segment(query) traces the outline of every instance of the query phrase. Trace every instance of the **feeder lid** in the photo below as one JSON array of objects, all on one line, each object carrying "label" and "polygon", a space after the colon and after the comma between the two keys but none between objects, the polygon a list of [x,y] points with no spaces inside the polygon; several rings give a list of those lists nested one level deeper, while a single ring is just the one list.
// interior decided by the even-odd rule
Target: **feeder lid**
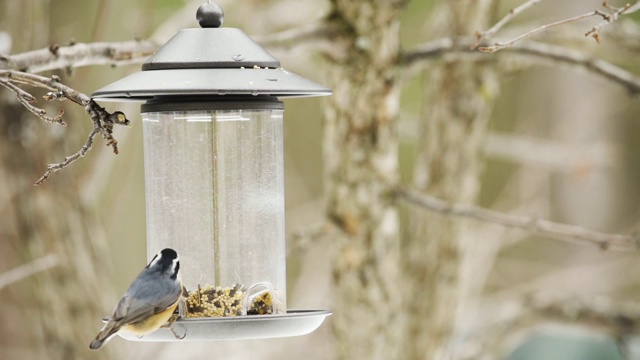
[{"label": "feeder lid", "polygon": [[142,65],[142,70],[95,91],[92,95],[95,99],[106,101],[145,101],[157,96],[227,95],[267,95],[282,97],[325,96],[331,94],[331,90],[311,81],[280,68],[280,62],[241,30],[234,28],[220,28],[224,15],[216,4],[204,4],[198,10],[197,17],[202,28],[181,30]]}]

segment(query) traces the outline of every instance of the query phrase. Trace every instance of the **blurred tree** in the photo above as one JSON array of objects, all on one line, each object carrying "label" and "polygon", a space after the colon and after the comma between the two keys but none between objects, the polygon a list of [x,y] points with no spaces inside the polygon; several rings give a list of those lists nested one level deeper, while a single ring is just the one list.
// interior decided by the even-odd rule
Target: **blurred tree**
[{"label": "blurred tree", "polygon": [[[50,261],[40,270],[47,270],[26,283],[29,287],[21,287],[13,292],[0,294],[3,305],[0,309],[0,346],[3,358],[38,358],[61,359],[81,358],[90,356],[87,346],[78,346],[78,342],[84,335],[95,331],[95,316],[101,312],[104,305],[100,294],[110,291],[106,268],[106,249],[101,230],[95,219],[95,211],[80,204],[77,190],[83,180],[77,176],[51,182],[47,188],[34,189],[34,170],[41,169],[51,154],[62,154],[71,148],[67,145],[84,136],[78,132],[63,136],[62,132],[34,122],[31,115],[5,93],[0,101],[0,182],[2,186],[0,251],[3,267],[15,266],[47,256]],[[48,2],[43,1],[33,4],[27,2],[11,1],[1,6],[3,28],[11,34],[13,46],[18,52],[49,45],[49,13]],[[91,355],[103,359],[109,358],[109,352]]]},{"label": "blurred tree", "polygon": [[334,326],[338,357],[349,359],[383,359],[398,358],[401,350],[403,322],[400,272],[399,225],[398,215],[388,188],[398,181],[398,140],[395,128],[398,118],[399,81],[396,65],[399,52],[399,15],[405,1],[349,1],[337,0],[332,2],[331,25],[342,29],[334,40],[344,50],[330,60],[332,87],[335,95],[330,98],[326,107],[324,128],[325,190],[327,202],[327,217],[340,227],[345,239],[339,240],[334,262],[333,277],[336,288],[336,308]]},{"label": "blurred tree", "polygon": [[[460,61],[452,61],[432,71],[425,81],[427,95],[421,117],[418,149],[414,173],[414,187],[441,199],[461,203],[474,203],[480,191],[480,173],[482,166],[482,149],[497,88],[494,69],[488,64]],[[463,224],[455,219],[444,219],[436,214],[415,212],[412,221],[414,230],[405,252],[408,291],[416,294],[407,299],[409,309],[414,316],[409,317],[409,358],[441,359],[447,357],[448,340],[452,336],[458,310],[462,305],[471,284],[466,283],[461,275],[462,263],[471,259],[473,249],[461,233]],[[453,1],[440,4],[442,8],[437,13],[445,19],[439,22],[445,35],[453,37],[464,36],[488,26],[491,11],[496,1]],[[432,319],[428,323],[422,319]]]}]

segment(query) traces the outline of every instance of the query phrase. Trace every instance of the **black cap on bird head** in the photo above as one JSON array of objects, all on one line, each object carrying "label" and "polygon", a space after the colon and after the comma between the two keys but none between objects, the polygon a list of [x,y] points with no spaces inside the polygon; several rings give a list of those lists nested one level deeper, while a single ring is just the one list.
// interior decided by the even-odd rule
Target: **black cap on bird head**
[{"label": "black cap on bird head", "polygon": [[179,258],[178,257],[178,255],[176,251],[170,248],[166,248],[162,250],[161,250],[160,254],[162,258],[171,260]]},{"label": "black cap on bird head", "polygon": [[177,274],[180,265],[177,252],[170,248],[166,248],[157,253],[151,261],[147,266],[147,268],[152,268],[156,269],[160,271],[171,271],[173,274],[172,278]]}]

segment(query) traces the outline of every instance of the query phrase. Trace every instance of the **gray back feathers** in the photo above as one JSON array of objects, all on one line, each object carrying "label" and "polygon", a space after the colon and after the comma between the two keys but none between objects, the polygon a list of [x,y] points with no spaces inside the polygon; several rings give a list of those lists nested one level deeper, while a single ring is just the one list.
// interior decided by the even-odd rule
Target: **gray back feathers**
[{"label": "gray back feathers", "polygon": [[140,275],[136,278],[114,310],[112,319],[121,324],[126,324],[139,321],[151,315],[159,312],[169,307],[177,301],[181,293],[181,286],[179,281],[170,279],[169,277],[162,274],[158,274],[158,271],[152,268],[145,268]]}]

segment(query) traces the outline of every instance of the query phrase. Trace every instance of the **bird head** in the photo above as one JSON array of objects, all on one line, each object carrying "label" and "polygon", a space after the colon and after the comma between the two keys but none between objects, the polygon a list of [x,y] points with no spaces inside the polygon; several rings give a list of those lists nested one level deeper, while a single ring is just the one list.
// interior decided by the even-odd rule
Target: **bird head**
[{"label": "bird head", "polygon": [[176,251],[170,248],[166,248],[157,253],[151,261],[147,266],[148,269],[160,272],[169,276],[170,278],[175,279],[178,275],[179,270],[180,266],[178,255]]}]

